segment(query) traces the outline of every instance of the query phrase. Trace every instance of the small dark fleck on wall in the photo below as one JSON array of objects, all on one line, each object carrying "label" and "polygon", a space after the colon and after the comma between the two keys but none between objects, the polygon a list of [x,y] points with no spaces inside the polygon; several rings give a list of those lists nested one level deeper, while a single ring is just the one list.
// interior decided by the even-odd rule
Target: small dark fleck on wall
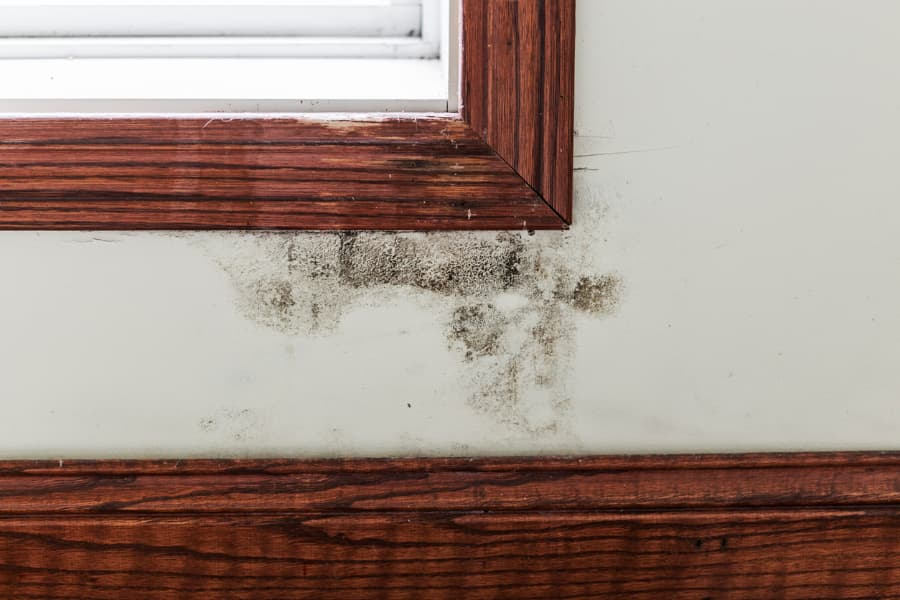
[{"label": "small dark fleck on wall", "polygon": [[214,415],[201,419],[198,426],[202,432],[208,434],[221,433],[238,442],[254,438],[260,433],[262,425],[257,414],[252,409],[221,409]]}]

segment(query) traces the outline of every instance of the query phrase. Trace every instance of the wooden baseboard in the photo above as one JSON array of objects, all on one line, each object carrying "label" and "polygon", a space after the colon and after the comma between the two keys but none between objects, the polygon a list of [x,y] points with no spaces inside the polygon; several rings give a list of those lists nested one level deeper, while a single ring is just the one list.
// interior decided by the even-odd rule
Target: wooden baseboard
[{"label": "wooden baseboard", "polygon": [[544,599],[900,598],[900,454],[838,453],[512,459],[441,459],[305,461],[0,462],[0,599],[301,599]]}]

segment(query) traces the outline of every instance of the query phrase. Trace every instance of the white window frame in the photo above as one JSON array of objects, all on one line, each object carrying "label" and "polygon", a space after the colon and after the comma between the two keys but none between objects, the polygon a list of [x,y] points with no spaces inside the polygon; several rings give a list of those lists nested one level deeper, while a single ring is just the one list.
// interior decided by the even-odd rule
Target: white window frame
[{"label": "white window frame", "polygon": [[[8,114],[39,113],[193,113],[375,112],[456,112],[458,104],[458,44],[459,0],[424,0],[421,29],[398,39],[388,23],[378,23],[370,12],[370,22],[358,19],[359,33],[384,33],[359,37],[299,36],[310,31],[294,30],[297,36],[243,35],[265,32],[265,22],[249,23],[240,17],[249,2],[230,0],[237,10],[218,25],[228,37],[211,37],[209,27],[198,22],[193,35],[182,37],[153,37],[155,23],[145,23],[135,36],[22,37],[30,18],[0,23],[0,36],[16,34],[20,37],[0,37],[0,112]],[[265,0],[264,4],[322,5],[328,1],[334,11],[341,7],[333,0]],[[223,4],[222,0],[145,0],[157,4],[188,5]],[[392,2],[409,0],[338,0],[343,6]],[[73,19],[68,33],[85,33],[87,23]],[[96,29],[101,33],[116,32],[115,18]],[[0,0],[0,21],[5,10],[23,1]],[[95,0],[91,4],[101,6],[117,0]],[[55,0],[64,4],[89,4],[73,0]],[[329,18],[327,6],[318,18]],[[191,33],[189,22],[180,33]],[[52,33],[50,29],[31,33]],[[125,0],[134,5],[141,0]]]}]

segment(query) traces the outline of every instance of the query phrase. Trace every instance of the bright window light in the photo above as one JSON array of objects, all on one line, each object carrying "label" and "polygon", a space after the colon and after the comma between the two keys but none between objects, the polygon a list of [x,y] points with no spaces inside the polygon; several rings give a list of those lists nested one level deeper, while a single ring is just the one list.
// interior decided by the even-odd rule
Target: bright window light
[{"label": "bright window light", "polygon": [[5,112],[157,112],[237,111],[270,112],[325,110],[455,110],[455,18],[458,0],[96,0],[0,0],[0,111]]},{"label": "bright window light", "polygon": [[0,57],[32,58],[107,57],[225,57],[261,56],[438,58],[440,46],[438,0],[265,0],[258,2],[231,0],[189,0],[182,2],[170,0],[60,0],[25,2],[18,0],[0,0]]}]

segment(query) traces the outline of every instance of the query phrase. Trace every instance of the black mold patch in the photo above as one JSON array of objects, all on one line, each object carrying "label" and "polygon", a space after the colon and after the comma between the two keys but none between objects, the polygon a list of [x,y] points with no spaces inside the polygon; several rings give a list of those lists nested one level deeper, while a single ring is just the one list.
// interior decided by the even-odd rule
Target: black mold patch
[{"label": "black mold patch", "polygon": [[288,281],[280,280],[272,280],[274,281],[260,282],[256,287],[256,295],[260,311],[260,316],[271,322],[285,322],[289,317],[291,311],[296,303],[293,298],[293,288]]},{"label": "black mold patch", "polygon": [[449,339],[460,344],[466,360],[470,361],[477,357],[498,354],[501,346],[501,339],[508,323],[504,316],[494,307],[489,304],[463,305],[454,310],[450,324]]},{"label": "black mold patch", "polygon": [[572,302],[575,308],[588,313],[595,314],[608,313],[615,309],[619,299],[621,282],[619,278],[613,275],[606,275],[599,277],[581,277],[576,284],[572,297]]},{"label": "black mold patch", "polygon": [[360,289],[377,285],[408,286],[443,294],[471,295],[483,291],[487,285],[493,289],[508,289],[516,286],[521,278],[520,266],[524,247],[520,236],[503,234],[492,240],[474,240],[470,238],[431,238],[432,244],[423,244],[421,239],[401,235],[379,234],[340,234],[339,277],[343,283]]},{"label": "black mold patch", "polygon": [[618,276],[593,272],[583,265],[597,241],[585,240],[582,248],[568,234],[486,233],[263,233],[224,238],[208,236],[204,246],[230,275],[237,292],[239,310],[250,320],[289,335],[326,335],[339,326],[344,314],[355,305],[387,303],[398,294],[440,304],[439,313],[444,315],[448,345],[463,363],[470,407],[498,422],[535,435],[556,434],[566,428],[570,402],[566,387],[567,374],[574,349],[575,313],[599,316],[615,311],[623,287]]}]

